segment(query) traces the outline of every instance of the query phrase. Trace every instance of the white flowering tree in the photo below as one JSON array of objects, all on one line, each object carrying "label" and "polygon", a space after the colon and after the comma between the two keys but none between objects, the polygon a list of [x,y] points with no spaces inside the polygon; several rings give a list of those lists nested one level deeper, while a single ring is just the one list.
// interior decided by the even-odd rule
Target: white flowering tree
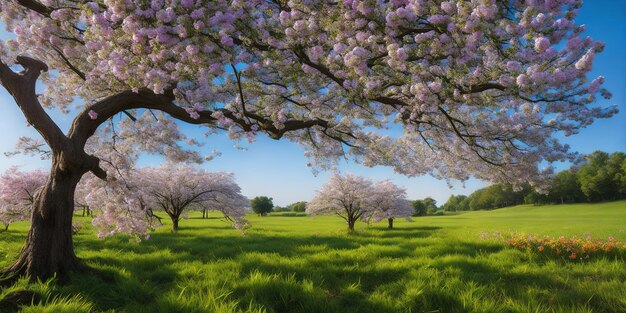
[{"label": "white flowering tree", "polygon": [[241,188],[236,184],[233,174],[220,172],[213,173],[188,165],[176,165],[167,163],[155,168],[144,168],[139,170],[142,183],[141,188],[145,194],[146,205],[155,210],[162,210],[171,218],[173,231],[177,233],[180,220],[186,210],[213,210],[221,212],[230,220],[235,220],[233,226],[237,227],[245,224],[244,219],[247,207],[249,207],[249,200],[241,194]]},{"label": "white flowering tree", "polygon": [[89,204],[88,200],[90,195],[94,190],[98,188],[99,183],[98,178],[90,174],[85,174],[82,178],[80,182],[77,186],[75,193],[75,210],[82,210],[82,216],[93,216],[93,208]]},{"label": "white flowering tree", "polygon": [[372,190],[372,181],[363,177],[351,174],[342,175],[335,172],[307,205],[306,212],[310,215],[334,214],[345,220],[349,231],[354,231],[355,223],[372,209],[371,202]]},{"label": "white flowering tree", "polygon": [[0,175],[0,220],[4,225],[7,231],[10,224],[18,221],[25,220],[29,217],[32,210],[32,206],[36,197],[36,193],[43,187],[49,174],[41,170],[27,171],[28,172],[21,171],[16,167],[11,167]]},{"label": "white flowering tree", "polygon": [[157,223],[158,217],[151,215],[146,204],[146,194],[139,171],[130,170],[123,173],[125,176],[119,176],[106,182],[86,175],[80,184],[79,191],[83,188],[88,189],[88,193],[84,197],[84,204],[94,212],[94,217],[92,223],[98,231],[98,237],[101,238],[121,233],[131,234],[137,237],[142,237],[149,238],[148,231],[161,224]]},{"label": "white flowering tree", "polygon": [[405,218],[409,221],[415,210],[407,198],[405,189],[395,184],[389,180],[384,180],[379,182],[374,183],[371,189],[371,193],[368,199],[370,208],[362,217],[364,220],[376,222],[386,219],[388,222],[388,228],[392,230],[393,226],[394,218]]},{"label": "white flowering tree", "polygon": [[349,231],[354,231],[354,224],[359,220],[378,222],[384,219],[388,220],[388,228],[392,230],[394,218],[403,217],[409,220],[414,211],[410,203],[406,198],[406,190],[388,180],[375,182],[363,177],[351,174],[342,175],[335,173],[307,205],[306,211],[309,215],[332,214],[338,215],[346,221]]},{"label": "white flowering tree", "polygon": [[[16,38],[0,42],[0,84],[12,95],[18,107],[43,140],[25,139],[20,147],[27,152],[47,150],[52,162],[50,178],[36,198],[25,248],[7,272],[43,279],[81,268],[72,246],[71,223],[75,188],[87,171],[104,180],[112,175],[101,163],[99,151],[85,148],[101,124],[121,132],[134,146],[172,156],[190,156],[170,142],[164,149],[170,119],[206,126],[210,132],[227,131],[232,138],[253,140],[257,134],[301,143],[315,166],[328,167],[340,157],[349,156],[370,166],[386,164],[407,175],[430,174],[439,178],[467,180],[472,175],[483,180],[516,182],[533,181],[540,176],[539,163],[575,159],[575,155],[553,137],[557,134],[573,135],[599,118],[611,117],[617,110],[593,106],[596,96],[611,97],[602,87],[603,78],[587,79],[595,56],[604,49],[601,43],[582,36],[583,28],[573,22],[582,1],[570,0],[540,1],[403,1],[377,2],[370,0],[324,1],[230,1],[154,0],[148,1],[0,0],[0,19]],[[73,115],[73,126],[65,134],[45,111],[55,107]],[[391,124],[402,125],[403,135],[387,138],[377,131]],[[164,113],[161,118],[149,118],[154,110]],[[35,88],[38,81],[44,86],[40,95]]]}]

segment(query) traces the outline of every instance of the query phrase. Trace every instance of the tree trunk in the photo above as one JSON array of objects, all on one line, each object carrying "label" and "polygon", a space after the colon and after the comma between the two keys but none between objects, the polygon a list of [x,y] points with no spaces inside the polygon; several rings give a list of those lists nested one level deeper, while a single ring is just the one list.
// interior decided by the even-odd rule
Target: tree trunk
[{"label": "tree trunk", "polygon": [[178,232],[179,222],[179,218],[177,217],[172,217],[173,229],[172,229],[174,233]]},{"label": "tree trunk", "polygon": [[388,229],[393,229],[393,225],[394,219],[392,218],[388,218]]},{"label": "tree trunk", "polygon": [[354,230],[354,226],[356,221],[352,219],[348,219],[348,227],[350,232],[353,232]]},{"label": "tree trunk", "polygon": [[56,274],[57,278],[62,282],[67,280],[69,272],[84,268],[80,261],[76,256],[73,249],[72,230],[72,217],[74,210],[74,193],[77,185],[82,175],[82,171],[71,169],[68,165],[62,166],[54,159],[51,174],[43,188],[36,194],[31,219],[31,225],[26,242],[16,262],[3,272],[12,276],[18,276],[29,275],[32,280],[40,279],[45,280],[52,277]]},{"label": "tree trunk", "polygon": [[7,223],[5,225],[5,229],[4,230],[5,232],[8,231],[9,225],[11,224]]}]

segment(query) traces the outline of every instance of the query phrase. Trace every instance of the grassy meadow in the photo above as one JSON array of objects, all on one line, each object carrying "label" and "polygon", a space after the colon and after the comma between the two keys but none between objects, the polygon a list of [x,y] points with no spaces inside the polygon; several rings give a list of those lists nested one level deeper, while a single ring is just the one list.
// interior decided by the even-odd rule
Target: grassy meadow
[{"label": "grassy meadow", "polygon": [[[191,214],[189,219],[181,221],[179,234],[172,234],[168,224],[151,234],[151,240],[138,242],[125,235],[98,240],[87,218],[75,216],[86,225],[75,237],[76,254],[97,271],[72,275],[72,284],[61,286],[48,282],[29,284],[24,280],[0,292],[0,311],[15,310],[2,302],[6,295],[19,290],[33,290],[38,296],[38,301],[21,309],[26,312],[378,312],[626,312],[626,256],[599,257],[581,261],[546,257],[537,252],[522,251],[509,247],[503,240],[481,238],[484,233],[524,233],[555,236],[592,236],[603,240],[610,236],[626,242],[626,201],[610,203],[545,206],[521,206],[489,211],[468,212],[452,215],[414,218],[413,223],[397,219],[394,230],[387,230],[384,222],[370,225],[358,223],[356,233],[348,233],[342,219],[332,216],[311,217],[270,215],[266,217],[248,216],[253,226],[244,236],[213,212],[210,219],[200,219],[200,214]],[[6,232],[0,232],[0,267],[7,266],[19,252],[27,231],[28,223],[16,223]]]}]

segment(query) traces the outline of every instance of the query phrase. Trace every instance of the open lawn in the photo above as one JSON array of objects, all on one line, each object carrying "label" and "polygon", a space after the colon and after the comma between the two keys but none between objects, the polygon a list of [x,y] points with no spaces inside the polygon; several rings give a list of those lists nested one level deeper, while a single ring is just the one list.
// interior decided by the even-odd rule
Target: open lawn
[{"label": "open lawn", "polygon": [[[415,218],[413,222],[396,221],[394,230],[387,230],[385,223],[369,225],[360,222],[355,233],[347,233],[345,224],[338,217],[274,216],[248,216],[253,226],[244,236],[213,212],[211,219],[204,220],[194,213],[190,219],[181,221],[179,234],[172,234],[168,224],[152,234],[150,240],[138,242],[126,235],[98,240],[87,218],[76,216],[87,225],[75,238],[76,253],[97,271],[73,275],[71,285],[59,286],[52,283],[27,284],[24,280],[12,287],[0,290],[0,304],[5,295],[18,290],[29,289],[39,295],[39,302],[21,309],[29,312],[383,312],[626,312],[626,256],[598,257],[582,261],[546,257],[537,252],[520,251],[499,240],[481,238],[481,232],[524,233],[555,236],[592,236],[601,240],[611,236],[626,242],[626,201],[609,203],[548,206],[521,206],[492,211],[470,212],[445,216]],[[27,232],[27,222],[11,225],[9,232],[0,232],[0,266],[7,266],[18,253]],[[5,300],[4,311],[12,310]]]}]

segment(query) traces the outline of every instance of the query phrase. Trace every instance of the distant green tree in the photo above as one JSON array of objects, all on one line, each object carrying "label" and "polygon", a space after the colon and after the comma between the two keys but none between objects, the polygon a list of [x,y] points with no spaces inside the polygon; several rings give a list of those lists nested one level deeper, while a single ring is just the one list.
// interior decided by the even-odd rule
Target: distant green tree
[{"label": "distant green tree", "polygon": [[577,202],[581,201],[584,197],[576,172],[570,170],[566,170],[556,174],[552,181],[552,185],[549,191],[548,195],[551,201],[559,203],[572,202]]},{"label": "distant green tree", "polygon": [[496,184],[477,190],[470,195],[467,200],[469,203],[469,208],[472,210],[479,210],[492,209],[521,204],[525,203],[525,196],[533,189],[528,185],[522,186],[520,190],[514,189],[510,184]]},{"label": "distant green tree", "polygon": [[307,202],[303,201],[299,201],[301,202],[296,202],[289,205],[288,208],[291,210],[289,211],[298,212],[305,212],[306,210],[306,208]]},{"label": "distant green tree", "polygon": [[619,191],[622,199],[626,197],[626,157],[622,162],[621,168],[621,172],[619,178],[619,187],[620,185]]},{"label": "distant green tree", "polygon": [[471,210],[482,210],[489,209],[493,208],[493,197],[490,196],[490,189],[486,188],[479,189],[475,191],[468,197],[469,201],[469,205]]},{"label": "distant green tree", "polygon": [[465,195],[460,195],[456,196],[456,203],[457,211],[465,211],[469,210],[469,201],[466,199],[469,198]]},{"label": "distant green tree", "polygon": [[615,186],[615,191],[611,198],[614,200],[621,199],[626,197],[626,169],[624,168],[626,165],[626,154],[621,152],[615,152],[610,155],[608,166],[608,171],[612,178],[613,182]]},{"label": "distant green tree", "polygon": [[264,196],[260,196],[253,198],[250,203],[251,206],[254,212],[260,216],[264,216],[271,212],[274,206],[272,200],[274,199]]},{"label": "distant green tree", "polygon": [[622,165],[626,156],[623,152],[616,152],[610,155],[602,151],[595,151],[587,157],[587,162],[580,169],[577,176],[581,186],[581,189],[589,201],[596,201],[615,200],[621,197],[621,179],[623,174]]},{"label": "distant green tree", "polygon": [[414,216],[423,216],[427,215],[432,214],[438,210],[438,207],[436,206],[436,202],[437,201],[432,198],[428,197],[424,199],[412,201],[411,204],[413,207],[415,211]]},{"label": "distant green tree", "polygon": [[424,203],[426,211],[427,214],[430,215],[434,214],[438,209],[438,208],[436,204],[437,201],[430,197],[428,197],[422,200],[423,204]]},{"label": "distant green tree", "polygon": [[547,195],[539,193],[535,191],[532,191],[525,195],[524,199],[524,203],[527,204],[532,204],[536,205],[545,204],[550,202]]},{"label": "distant green tree", "polygon": [[414,216],[424,216],[427,214],[426,207],[422,201],[423,200],[415,200],[411,202],[411,204],[415,211]]},{"label": "distant green tree", "polygon": [[444,211],[448,211],[452,212],[457,211],[464,211],[469,209],[469,203],[470,202],[466,201],[468,197],[464,195],[452,195],[443,206]]}]

